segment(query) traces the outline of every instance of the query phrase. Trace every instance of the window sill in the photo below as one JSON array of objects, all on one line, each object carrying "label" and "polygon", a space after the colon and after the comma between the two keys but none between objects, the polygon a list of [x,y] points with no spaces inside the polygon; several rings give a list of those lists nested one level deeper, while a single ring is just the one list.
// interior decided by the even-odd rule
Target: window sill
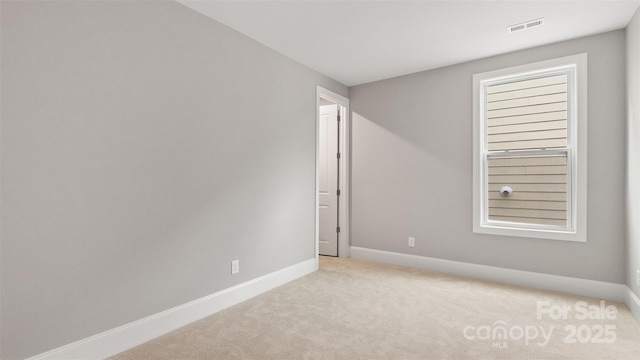
[{"label": "window sill", "polygon": [[522,237],[539,239],[578,242],[587,242],[586,234],[581,234],[572,230],[546,229],[537,229],[527,228],[511,227],[500,225],[486,225],[474,224],[473,232],[481,234],[495,235],[517,237]]}]

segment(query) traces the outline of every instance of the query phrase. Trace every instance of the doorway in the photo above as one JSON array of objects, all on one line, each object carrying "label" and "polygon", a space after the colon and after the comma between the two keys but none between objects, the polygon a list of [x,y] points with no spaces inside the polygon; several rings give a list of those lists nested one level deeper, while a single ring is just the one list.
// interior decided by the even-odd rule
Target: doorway
[{"label": "doorway", "polygon": [[317,91],[316,114],[316,254],[330,256],[349,257],[349,206],[349,124],[348,99],[340,95],[318,86]]}]

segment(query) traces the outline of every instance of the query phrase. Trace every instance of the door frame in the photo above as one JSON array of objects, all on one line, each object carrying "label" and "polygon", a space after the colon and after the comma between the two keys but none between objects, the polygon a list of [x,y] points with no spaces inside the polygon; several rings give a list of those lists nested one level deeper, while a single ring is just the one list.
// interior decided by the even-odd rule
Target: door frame
[{"label": "door frame", "polygon": [[338,238],[338,257],[350,257],[350,165],[350,141],[351,137],[350,133],[351,125],[350,120],[349,99],[345,97],[320,86],[316,86],[316,96],[315,115],[316,121],[315,144],[315,238],[315,246],[316,269],[319,269],[319,213],[318,209],[319,199],[318,193],[319,189],[319,118],[320,97],[329,100],[337,104],[340,108],[344,109],[344,113],[341,112],[339,143],[340,154],[339,171],[340,193],[338,200],[338,207],[339,211],[338,224],[340,231]]}]

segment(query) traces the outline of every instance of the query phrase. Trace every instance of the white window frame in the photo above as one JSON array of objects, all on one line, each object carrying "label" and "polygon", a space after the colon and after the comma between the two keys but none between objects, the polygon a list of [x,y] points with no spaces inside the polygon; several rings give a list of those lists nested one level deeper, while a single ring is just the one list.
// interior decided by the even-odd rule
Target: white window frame
[{"label": "white window frame", "polygon": [[[587,69],[587,53],[570,56],[477,74],[473,75],[473,233],[583,242],[587,242]],[[554,73],[566,73],[568,77],[567,82],[568,110],[567,129],[567,150],[563,149],[536,150],[537,155],[543,152],[550,154],[567,153],[568,191],[568,227],[488,221],[488,194],[486,190],[488,183],[486,171],[487,148],[486,123],[486,88],[491,85],[512,82]],[[527,152],[517,152],[521,155]]]}]

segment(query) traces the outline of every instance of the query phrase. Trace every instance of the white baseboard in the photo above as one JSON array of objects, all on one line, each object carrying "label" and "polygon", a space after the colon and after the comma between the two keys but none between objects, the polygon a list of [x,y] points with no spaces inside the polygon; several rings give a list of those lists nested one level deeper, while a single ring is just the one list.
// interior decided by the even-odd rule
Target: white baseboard
[{"label": "white baseboard", "polygon": [[630,310],[636,319],[640,322],[640,299],[628,286],[626,289],[626,300],[625,302],[627,306]]},{"label": "white baseboard", "polygon": [[141,344],[234,305],[274,288],[316,271],[316,262],[315,258],[288,267],[207,296],[173,308],[113,329],[30,358],[29,360],[70,359],[104,359]]},{"label": "white baseboard", "polygon": [[635,297],[636,307],[635,317],[640,322],[637,309],[640,304],[635,296],[626,285],[599,281],[568,277],[532,272],[461,262],[392,252],[356,247],[351,247],[351,258],[416,268],[431,271],[515,285],[545,290],[554,291],[626,303],[628,307],[632,309],[631,296]]}]

